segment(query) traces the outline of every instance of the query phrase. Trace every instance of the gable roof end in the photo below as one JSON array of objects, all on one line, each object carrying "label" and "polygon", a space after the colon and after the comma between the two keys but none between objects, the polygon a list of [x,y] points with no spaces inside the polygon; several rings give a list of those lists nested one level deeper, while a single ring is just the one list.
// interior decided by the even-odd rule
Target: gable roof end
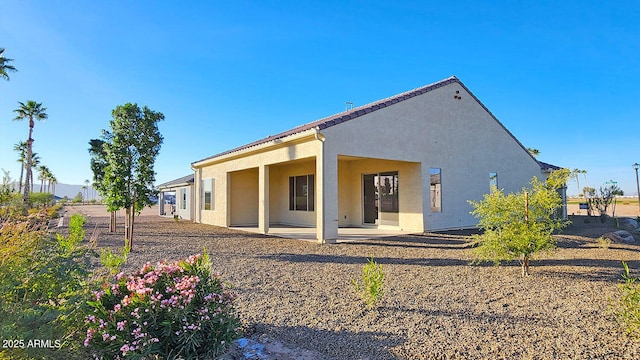
[{"label": "gable roof end", "polygon": [[309,123],[304,124],[287,131],[274,135],[265,138],[221,153],[193,162],[192,166],[197,163],[204,161],[209,160],[243,150],[272,141],[313,129],[317,127],[322,130],[359,117],[372,112],[433,90],[453,83],[459,83],[464,87],[457,77],[453,76],[429,85],[418,88],[387,98],[382,99],[341,113],[332,115]]}]

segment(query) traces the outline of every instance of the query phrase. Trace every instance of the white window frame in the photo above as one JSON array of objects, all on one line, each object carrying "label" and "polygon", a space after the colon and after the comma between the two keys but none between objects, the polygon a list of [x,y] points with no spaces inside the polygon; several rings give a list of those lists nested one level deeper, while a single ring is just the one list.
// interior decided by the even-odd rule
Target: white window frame
[{"label": "white window frame", "polygon": [[[215,179],[211,178],[205,178],[207,179],[202,179],[201,184],[201,210],[210,211],[215,210],[215,201],[214,197],[215,191]],[[209,192],[209,202],[206,201],[206,196]],[[207,210],[207,203],[210,206]],[[206,188],[209,187],[209,189]]]}]

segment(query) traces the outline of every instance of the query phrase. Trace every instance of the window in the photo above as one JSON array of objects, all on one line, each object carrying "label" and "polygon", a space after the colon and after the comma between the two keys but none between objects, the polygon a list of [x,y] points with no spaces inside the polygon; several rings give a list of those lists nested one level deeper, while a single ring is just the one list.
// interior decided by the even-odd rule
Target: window
[{"label": "window", "polygon": [[301,176],[289,177],[289,210],[302,211],[314,211],[314,175],[305,175]]},{"label": "window", "polygon": [[489,175],[489,180],[490,188],[491,190],[499,188],[498,187],[498,174],[494,172],[490,172]]},{"label": "window", "polygon": [[202,182],[202,210],[214,210],[213,193],[213,187],[214,179],[203,179]]},{"label": "window", "polygon": [[441,192],[441,168],[430,168],[430,186],[431,208],[431,212],[441,212],[442,195]]},{"label": "window", "polygon": [[187,189],[182,189],[182,199],[181,208],[184,210],[188,209],[187,208]]},{"label": "window", "polygon": [[395,213],[399,212],[398,199],[398,172],[391,172],[387,173],[380,173],[378,177],[379,190],[380,196],[380,212],[391,212]]}]

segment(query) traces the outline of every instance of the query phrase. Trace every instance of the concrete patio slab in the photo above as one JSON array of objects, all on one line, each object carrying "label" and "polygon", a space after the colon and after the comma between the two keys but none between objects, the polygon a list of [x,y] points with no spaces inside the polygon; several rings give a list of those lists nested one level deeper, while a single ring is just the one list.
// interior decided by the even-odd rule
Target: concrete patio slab
[{"label": "concrete patio slab", "polygon": [[[403,235],[416,234],[416,231],[405,231],[390,229],[364,228],[339,228],[337,242],[343,242],[359,240],[376,239],[380,238],[398,236]],[[306,227],[294,227],[278,225],[276,226],[270,226],[268,234],[269,235],[285,238],[310,241],[316,242],[316,228]],[[256,233],[261,233],[257,227],[229,227],[232,229]]]}]

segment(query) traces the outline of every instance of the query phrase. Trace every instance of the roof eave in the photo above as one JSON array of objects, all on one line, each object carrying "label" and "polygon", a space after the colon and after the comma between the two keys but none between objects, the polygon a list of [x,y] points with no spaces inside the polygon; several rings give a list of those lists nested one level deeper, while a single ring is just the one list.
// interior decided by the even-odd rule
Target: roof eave
[{"label": "roof eave", "polygon": [[191,163],[191,168],[195,170],[195,169],[214,164],[231,160],[237,158],[244,157],[252,154],[266,151],[276,147],[281,147],[289,143],[315,139],[315,129],[309,129],[301,132],[260,143],[253,146],[238,149],[216,155]]}]

